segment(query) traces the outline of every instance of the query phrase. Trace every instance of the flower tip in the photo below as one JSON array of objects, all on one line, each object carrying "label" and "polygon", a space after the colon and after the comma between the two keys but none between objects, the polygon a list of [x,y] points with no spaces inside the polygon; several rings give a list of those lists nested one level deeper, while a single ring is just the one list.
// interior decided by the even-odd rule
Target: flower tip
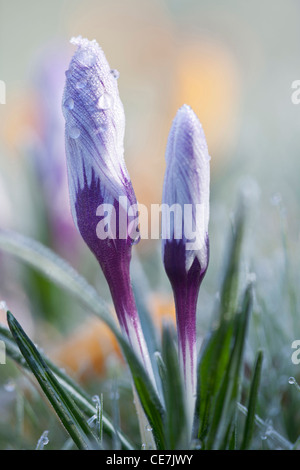
[{"label": "flower tip", "polygon": [[76,47],[85,49],[93,47],[100,47],[95,39],[91,40],[84,38],[80,35],[75,37],[75,36],[70,39],[70,43]]},{"label": "flower tip", "polygon": [[180,112],[187,112],[192,111],[192,110],[191,106],[187,104],[183,104],[179,109]]},{"label": "flower tip", "polygon": [[184,104],[178,109],[177,115],[178,117],[184,121],[184,122],[189,123],[194,126],[198,125],[196,126],[202,128],[202,125],[197,115],[194,111],[190,105]]},{"label": "flower tip", "polygon": [[102,51],[101,47],[99,45],[95,39],[91,40],[80,36],[70,38],[70,43],[75,46],[77,46],[77,50],[75,52],[73,56],[73,62],[75,62],[82,67],[91,67],[95,65],[98,61]]}]

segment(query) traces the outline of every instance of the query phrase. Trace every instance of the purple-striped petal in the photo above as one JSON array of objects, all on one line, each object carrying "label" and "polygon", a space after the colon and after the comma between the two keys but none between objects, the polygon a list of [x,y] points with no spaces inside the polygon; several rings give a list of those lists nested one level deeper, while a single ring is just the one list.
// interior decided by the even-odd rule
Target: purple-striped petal
[{"label": "purple-striped petal", "polygon": [[165,269],[173,289],[176,309],[179,351],[191,408],[193,407],[196,383],[196,313],[197,303],[200,286],[207,269],[209,258],[209,241],[208,237],[209,205],[210,159],[203,129],[196,115],[189,106],[185,105],[178,110],[171,127],[166,150],[166,160],[167,166],[164,180],[162,214],[162,253]]},{"label": "purple-striped petal", "polygon": [[136,224],[130,225],[131,219],[128,215],[128,207],[136,204],[136,199],[124,160],[124,139],[125,119],[123,107],[119,96],[116,72],[111,70],[102,50],[96,42],[79,37],[70,41],[78,47],[66,73],[66,82],[63,100],[63,111],[66,123],[65,134],[70,200],[74,221],[82,237],[97,259],[107,280],[120,324],[136,351],[141,357],[149,374],[153,377],[152,368],[137,312],[130,279],[130,271],[131,249],[137,235]]}]

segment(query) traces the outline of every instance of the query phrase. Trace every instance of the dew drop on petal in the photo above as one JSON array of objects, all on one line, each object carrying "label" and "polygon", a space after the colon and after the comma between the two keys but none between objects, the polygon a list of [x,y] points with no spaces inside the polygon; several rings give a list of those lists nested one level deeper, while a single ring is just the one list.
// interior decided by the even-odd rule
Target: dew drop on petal
[{"label": "dew drop on petal", "polygon": [[105,122],[101,123],[99,126],[99,130],[102,131],[102,132],[107,130],[108,128],[108,124]]},{"label": "dew drop on petal", "polygon": [[85,79],[81,79],[83,80],[78,81],[75,86],[76,86],[77,89],[81,89],[85,88],[87,84],[87,80]]},{"label": "dew drop on petal", "polygon": [[138,235],[133,239],[131,239],[131,243],[132,245],[136,245],[140,242],[141,238],[140,235]]},{"label": "dew drop on petal", "polygon": [[290,377],[288,381],[289,384],[295,384],[296,381],[294,377]]},{"label": "dew drop on petal", "polygon": [[120,75],[119,71],[115,69],[111,69],[111,70],[110,72],[115,79],[118,79]]},{"label": "dew drop on petal", "polygon": [[69,130],[69,136],[74,139],[75,139],[79,138],[80,134],[80,129],[76,127],[71,127]]},{"label": "dew drop on petal", "polygon": [[112,96],[107,93],[103,93],[105,94],[101,95],[98,101],[97,105],[99,109],[104,110],[108,109],[112,106],[113,100]]},{"label": "dew drop on petal", "polygon": [[74,100],[72,98],[68,98],[64,103],[64,107],[70,110],[73,110],[74,108]]},{"label": "dew drop on petal", "polygon": [[98,124],[96,129],[95,130],[95,134],[100,134],[104,132],[108,129],[108,124],[105,122],[103,122]]},{"label": "dew drop on petal", "polygon": [[94,52],[90,50],[86,49],[81,49],[83,50],[79,50],[76,57],[79,62],[83,65],[89,67],[93,66],[95,64],[96,60],[96,56]]}]

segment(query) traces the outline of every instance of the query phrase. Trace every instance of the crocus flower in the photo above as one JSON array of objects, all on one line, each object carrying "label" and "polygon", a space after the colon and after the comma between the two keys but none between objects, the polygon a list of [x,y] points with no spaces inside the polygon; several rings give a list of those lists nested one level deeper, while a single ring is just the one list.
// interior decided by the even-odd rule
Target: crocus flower
[{"label": "crocus flower", "polygon": [[200,286],[208,266],[209,254],[208,224],[209,218],[209,191],[210,171],[209,156],[205,136],[201,125],[196,115],[189,106],[184,105],[178,111],[171,127],[166,150],[166,162],[167,166],[164,180],[162,214],[162,253],[165,269],[172,286],[176,309],[176,315],[180,361],[182,365],[190,415],[191,420],[194,406],[196,389],[196,357],[197,353],[196,334],[196,312],[197,302]]},{"label": "crocus flower", "polygon": [[65,134],[68,175],[71,207],[74,221],[82,237],[99,262],[108,283],[120,325],[136,352],[140,356],[149,375],[153,377],[152,367],[137,312],[130,280],[130,265],[132,244],[138,240],[138,230],[131,230],[130,218],[127,209],[136,205],[136,199],[125,163],[123,146],[125,122],[123,106],[119,97],[116,71],[111,69],[102,50],[96,42],[79,37],[71,41],[77,48],[66,74],[66,82],[63,100],[63,111],[66,123]]}]

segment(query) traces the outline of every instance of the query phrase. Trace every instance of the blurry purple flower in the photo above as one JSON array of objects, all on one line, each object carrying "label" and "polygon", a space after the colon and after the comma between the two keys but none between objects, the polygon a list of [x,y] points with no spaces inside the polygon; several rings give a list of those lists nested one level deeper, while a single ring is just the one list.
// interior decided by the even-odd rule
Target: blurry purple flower
[{"label": "blurry purple flower", "polygon": [[180,359],[182,364],[187,392],[191,395],[189,400],[193,406],[196,389],[196,311],[198,295],[201,283],[208,267],[209,255],[208,225],[209,219],[209,208],[210,160],[205,137],[202,127],[196,115],[189,106],[184,105],[178,111],[171,127],[166,150],[166,161],[167,165],[164,182],[163,195],[162,226],[162,253],[165,269],[173,289],[175,302]]},{"label": "blurry purple flower", "polygon": [[67,51],[62,45],[55,43],[43,48],[36,58],[33,70],[33,79],[36,98],[36,121],[30,135],[30,154],[34,156],[35,169],[41,185],[43,200],[45,206],[50,239],[46,241],[51,243],[57,251],[74,261],[75,246],[79,238],[73,223],[70,211],[68,193],[67,170],[65,160],[63,156],[65,152],[64,143],[64,121],[61,111],[61,91],[64,85],[64,71],[67,63]]},{"label": "blurry purple flower", "polygon": [[[124,160],[124,141],[125,119],[123,106],[119,97],[116,71],[112,72],[102,50],[96,42],[79,37],[71,41],[77,48],[66,74],[66,83],[63,100],[63,111],[66,123],[65,136],[70,198],[73,219],[82,237],[97,259],[107,280],[120,324],[136,351],[141,355],[148,372],[152,370],[135,303],[130,280],[130,265],[132,244],[136,241],[135,236],[131,237],[128,207],[136,205],[136,199]],[[103,236],[103,231],[99,234],[100,227],[107,226],[107,237]]]}]

